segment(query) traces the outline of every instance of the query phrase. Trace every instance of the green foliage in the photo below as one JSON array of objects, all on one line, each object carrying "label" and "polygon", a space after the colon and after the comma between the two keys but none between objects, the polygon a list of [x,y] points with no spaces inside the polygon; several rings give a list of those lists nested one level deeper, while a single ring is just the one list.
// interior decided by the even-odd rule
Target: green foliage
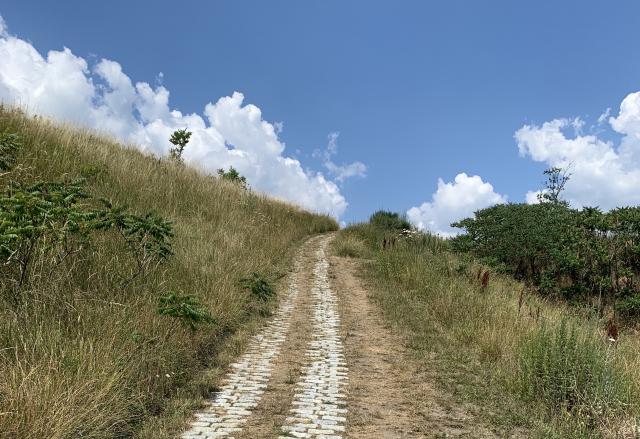
[{"label": "green foliage", "polygon": [[14,166],[17,152],[19,152],[22,148],[18,135],[10,132],[0,133],[0,172],[9,171]]},{"label": "green foliage", "polygon": [[102,199],[105,208],[96,212],[95,228],[103,230],[112,228],[118,231],[136,262],[137,270],[132,274],[131,278],[143,275],[163,262],[173,255],[170,239],[173,235],[171,222],[164,219],[154,213],[148,213],[143,216],[136,215],[127,211],[125,206],[115,206],[108,200]]},{"label": "green foliage", "polygon": [[398,213],[388,211],[380,210],[372,214],[369,220],[369,223],[377,227],[388,230],[398,231],[410,229],[412,228],[411,224],[406,220],[406,218]]},{"label": "green foliage", "polygon": [[[41,181],[29,184],[10,182],[0,195],[0,274],[12,287],[14,301],[18,299],[19,290],[28,280],[31,267],[35,262],[50,265],[50,272],[70,257],[79,253],[89,246],[93,232],[116,229],[136,262],[136,269],[129,280],[149,271],[172,255],[169,239],[172,237],[171,223],[152,213],[140,216],[129,213],[124,207],[114,207],[109,201],[103,201],[104,208],[96,209],[81,201],[91,199],[84,189],[85,179],[61,182]],[[3,169],[9,169],[15,162],[11,155],[21,148],[16,135],[4,133],[0,138]],[[82,173],[93,176],[103,171],[100,167],[82,168]]]},{"label": "green foliage", "polygon": [[217,171],[219,178],[237,184],[244,189],[247,189],[247,182],[245,177],[240,175],[236,169],[231,166],[227,172],[222,168]]},{"label": "green foliage", "polygon": [[186,129],[181,129],[173,132],[169,140],[174,146],[174,147],[170,149],[170,157],[177,162],[182,163],[182,156],[184,149],[188,143],[193,132],[190,132]]},{"label": "green foliage", "polygon": [[561,199],[561,193],[564,191],[566,184],[570,179],[571,175],[564,169],[557,167],[552,167],[545,170],[544,174],[547,178],[545,185],[545,190],[538,194],[538,200],[541,202],[547,202],[555,204],[560,204],[569,205]]},{"label": "green foliage", "polygon": [[628,380],[612,363],[608,349],[601,338],[579,331],[576,325],[565,319],[556,327],[551,329],[544,326],[532,332],[520,349],[518,385],[523,395],[529,399],[543,402],[552,413],[562,410],[578,416],[593,430],[602,419],[614,416],[625,409],[629,405]]},{"label": "green foliage", "polygon": [[633,294],[618,301],[615,305],[615,310],[621,315],[628,318],[636,318],[640,317],[640,294]]},{"label": "green foliage", "polygon": [[40,182],[29,185],[11,184],[0,197],[0,257],[2,261],[2,275],[9,278],[16,288],[22,286],[28,277],[29,269],[35,257],[51,257],[55,266],[70,255],[79,252],[85,244],[94,214],[78,202],[88,196],[83,190],[82,181],[68,182]]},{"label": "green foliage", "polygon": [[258,273],[254,272],[248,277],[240,280],[242,287],[250,291],[252,295],[262,300],[267,300],[275,296],[275,291],[273,287],[269,281],[263,276]]},{"label": "green foliage", "polygon": [[199,328],[199,325],[206,324],[215,323],[215,319],[211,315],[209,311],[202,305],[196,297],[189,295],[180,295],[174,292],[170,292],[164,296],[160,297],[157,311],[159,315],[169,316],[177,319],[194,332]]},{"label": "green foliage", "polygon": [[515,204],[500,205],[478,211],[475,216],[453,224],[453,226],[465,229],[466,233],[453,239],[451,244],[456,251],[470,252],[496,267],[526,281],[538,286],[541,292],[559,294],[570,299],[597,296],[602,304],[611,303],[637,293],[640,273],[640,208],[620,208],[604,213],[596,208],[571,209],[564,203],[545,202],[537,205]]}]

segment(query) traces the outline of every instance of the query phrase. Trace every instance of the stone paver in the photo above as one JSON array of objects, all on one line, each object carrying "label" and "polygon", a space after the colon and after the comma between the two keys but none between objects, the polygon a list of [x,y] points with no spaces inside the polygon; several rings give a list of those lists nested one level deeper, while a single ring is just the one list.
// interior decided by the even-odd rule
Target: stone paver
[{"label": "stone paver", "polygon": [[336,303],[337,299],[330,287],[328,275],[328,263],[325,252],[327,240],[321,242],[316,254],[313,285],[311,293],[314,300],[314,321],[313,338],[306,352],[310,364],[304,368],[301,380],[298,382],[289,417],[285,421],[280,438],[310,438],[339,439],[344,435],[347,411],[345,391],[347,386],[348,374],[339,333],[339,319]]},{"label": "stone paver", "polygon": [[290,323],[296,297],[298,293],[297,276],[301,265],[297,264],[291,278],[286,299],[282,302],[271,321],[261,332],[250,340],[247,350],[237,363],[231,364],[231,370],[220,391],[215,394],[207,407],[201,411],[196,413],[190,429],[180,436],[184,439],[198,439],[231,438],[233,434],[242,430],[243,425],[258,403],[266,387],[273,370],[273,362],[286,338]]}]

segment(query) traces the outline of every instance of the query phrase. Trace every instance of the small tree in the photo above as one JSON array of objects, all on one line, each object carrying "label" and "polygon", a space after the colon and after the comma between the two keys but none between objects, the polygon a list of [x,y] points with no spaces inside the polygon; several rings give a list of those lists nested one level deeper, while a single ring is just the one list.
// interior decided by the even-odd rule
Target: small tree
[{"label": "small tree", "polygon": [[182,156],[185,147],[189,141],[192,134],[192,132],[190,132],[186,129],[179,130],[175,130],[169,140],[175,146],[170,149],[170,157],[180,163],[183,161]]},{"label": "small tree", "polygon": [[554,204],[562,204],[566,205],[569,204],[561,199],[561,193],[564,191],[566,184],[571,178],[571,174],[566,170],[559,167],[552,167],[545,170],[544,173],[547,177],[547,181],[545,183],[546,188],[538,196],[538,200],[543,203],[546,202]]},{"label": "small tree", "polygon": [[218,175],[221,179],[229,181],[239,185],[246,190],[247,186],[246,178],[240,174],[236,169],[231,166],[228,172],[221,168],[217,170]]}]

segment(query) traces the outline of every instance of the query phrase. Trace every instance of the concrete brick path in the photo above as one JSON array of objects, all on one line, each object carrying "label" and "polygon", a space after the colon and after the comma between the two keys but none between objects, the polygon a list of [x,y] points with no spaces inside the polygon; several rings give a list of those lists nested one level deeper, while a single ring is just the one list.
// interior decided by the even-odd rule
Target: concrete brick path
[{"label": "concrete brick path", "polygon": [[[303,368],[301,378],[297,383],[290,412],[279,434],[281,438],[303,438],[334,439],[341,438],[345,430],[347,371],[339,329],[340,322],[337,310],[336,297],[330,287],[326,251],[330,236],[312,240],[302,248],[307,251],[315,250],[315,260],[313,273],[304,273],[298,256],[286,296],[270,323],[257,335],[253,337],[244,355],[233,365],[220,391],[216,393],[207,407],[196,413],[190,429],[181,435],[182,439],[232,438],[239,433],[258,404],[269,383],[275,361],[287,336],[296,336],[288,333],[292,315],[296,311],[295,300],[298,294],[310,294],[313,301],[313,332],[305,354],[306,364]],[[300,275],[312,278],[310,291],[298,291]]]}]

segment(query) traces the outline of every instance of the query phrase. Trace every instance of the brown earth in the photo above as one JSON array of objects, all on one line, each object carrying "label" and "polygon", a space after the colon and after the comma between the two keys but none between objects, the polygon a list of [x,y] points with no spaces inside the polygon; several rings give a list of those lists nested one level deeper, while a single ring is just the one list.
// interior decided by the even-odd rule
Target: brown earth
[{"label": "brown earth", "polygon": [[429,438],[465,437],[474,438],[492,438],[497,437],[464,408],[447,405],[448,396],[436,389],[427,375],[421,372],[407,351],[405,340],[385,325],[383,317],[377,307],[370,301],[367,293],[357,275],[357,260],[332,256],[330,274],[332,278],[332,287],[338,296],[345,353],[349,369],[349,380],[347,437],[355,439]]},{"label": "brown earth", "polygon": [[287,338],[274,362],[274,368],[269,384],[255,410],[249,417],[241,432],[234,435],[235,439],[259,439],[276,438],[282,434],[280,428],[289,414],[296,384],[301,374],[301,369],[305,361],[304,353],[311,337],[312,323],[312,299],[310,293],[318,237],[306,242],[300,254],[300,271],[291,275],[297,277],[298,294],[295,301]]}]

